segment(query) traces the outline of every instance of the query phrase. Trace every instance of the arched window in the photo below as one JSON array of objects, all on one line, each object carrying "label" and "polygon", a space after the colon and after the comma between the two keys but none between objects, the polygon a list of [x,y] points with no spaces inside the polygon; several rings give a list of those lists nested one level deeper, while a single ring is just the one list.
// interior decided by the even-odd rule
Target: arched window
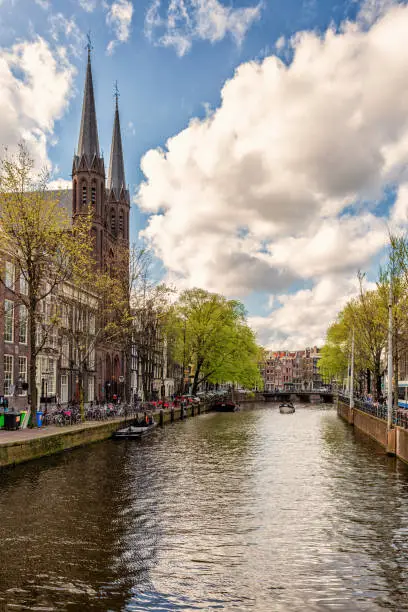
[{"label": "arched window", "polygon": [[116,216],[115,211],[112,207],[111,212],[111,230],[112,234],[116,235]]},{"label": "arched window", "polygon": [[95,208],[96,206],[96,185],[97,184],[93,183],[91,189],[91,202],[93,207]]},{"label": "arched window", "polygon": [[74,181],[73,186],[73,214],[76,214],[77,210],[77,183],[78,182]]},{"label": "arched window", "polygon": [[119,233],[122,235],[124,235],[124,220],[123,211],[120,211],[119,216]]},{"label": "arched window", "polygon": [[82,207],[86,207],[87,203],[87,187],[86,183],[83,183],[82,186]]}]

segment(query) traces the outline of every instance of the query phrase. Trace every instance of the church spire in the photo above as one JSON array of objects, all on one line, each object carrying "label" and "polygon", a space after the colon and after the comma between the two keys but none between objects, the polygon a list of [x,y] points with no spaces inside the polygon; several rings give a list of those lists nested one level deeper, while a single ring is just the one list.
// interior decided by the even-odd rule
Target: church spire
[{"label": "church spire", "polygon": [[115,111],[113,131],[111,148],[110,161],[108,176],[108,189],[113,191],[118,199],[122,188],[126,189],[122,144],[119,113],[118,102],[119,94],[116,83],[115,88],[115,96],[116,100],[115,105]]},{"label": "church spire", "polygon": [[89,164],[92,163],[94,156],[100,156],[98,135],[93,85],[91,63],[91,51],[92,47],[89,35],[88,36],[88,59],[84,93],[81,123],[77,154],[80,159],[84,155],[86,156]]}]

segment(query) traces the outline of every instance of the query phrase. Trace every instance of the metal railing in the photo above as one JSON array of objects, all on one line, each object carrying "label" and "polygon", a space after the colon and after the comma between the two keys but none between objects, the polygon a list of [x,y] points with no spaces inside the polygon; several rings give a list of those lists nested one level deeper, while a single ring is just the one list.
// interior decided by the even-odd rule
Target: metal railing
[{"label": "metal railing", "polygon": [[[388,416],[388,411],[387,404],[374,401],[370,401],[354,397],[354,407],[366,413],[386,421]],[[408,409],[400,408],[394,409],[393,418],[393,425],[408,429]],[[350,399],[348,394],[339,392],[338,396],[340,400],[348,404]]]}]

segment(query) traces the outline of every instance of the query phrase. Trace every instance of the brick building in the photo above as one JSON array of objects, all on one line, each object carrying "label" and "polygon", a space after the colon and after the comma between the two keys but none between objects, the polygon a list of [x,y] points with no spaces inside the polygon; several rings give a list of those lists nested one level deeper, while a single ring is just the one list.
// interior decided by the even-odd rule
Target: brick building
[{"label": "brick building", "polygon": [[[59,197],[61,206],[67,209],[73,223],[89,204],[93,209],[92,233],[95,245],[95,258],[100,269],[111,270],[116,247],[129,249],[129,224],[130,202],[129,192],[126,185],[118,103],[118,96],[116,96],[109,169],[106,181],[104,161],[100,152],[92,73],[90,46],[89,46],[81,117],[77,150],[74,156],[72,170],[72,189],[62,193],[50,192],[50,197]],[[0,376],[0,396],[7,396],[14,407],[20,407],[27,402],[28,357],[29,351],[27,323],[24,306],[18,303],[9,288],[15,285],[22,291],[21,280],[10,262],[4,262],[5,286],[0,285],[0,307],[5,315],[0,318]],[[92,331],[97,323],[96,314],[98,304],[93,304],[80,312],[73,296],[72,303],[62,318],[61,328],[52,330],[43,343],[41,336],[41,325],[37,331],[37,345],[42,347],[38,359],[37,385],[39,401],[61,399],[64,403],[75,398],[77,377],[75,347],[67,345],[68,334],[64,334],[64,329],[71,329],[74,321]],[[114,394],[120,394],[125,376],[126,361],[123,347],[98,343],[87,363],[85,386],[85,401],[108,399]],[[59,296],[49,296],[42,305],[41,315],[44,326],[50,321]]]},{"label": "brick building", "polygon": [[263,374],[265,391],[286,390],[310,390],[320,388],[323,383],[318,368],[319,353],[320,349],[316,347],[293,351],[271,351],[266,354],[265,362],[260,370]]}]

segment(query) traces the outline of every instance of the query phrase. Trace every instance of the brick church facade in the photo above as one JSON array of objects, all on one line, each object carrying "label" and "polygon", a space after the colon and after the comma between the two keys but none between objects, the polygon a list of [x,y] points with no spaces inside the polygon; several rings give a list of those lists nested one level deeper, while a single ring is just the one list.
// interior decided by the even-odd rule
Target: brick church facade
[{"label": "brick church facade", "polygon": [[[130,196],[126,186],[118,101],[116,95],[112,140],[108,173],[106,178],[104,161],[100,151],[92,74],[90,47],[88,54],[78,146],[73,160],[72,173],[72,189],[56,195],[72,217],[72,223],[90,204],[93,209],[92,233],[95,246],[95,259],[100,270],[112,269],[115,251],[119,248],[129,251],[129,230]],[[27,404],[27,379],[29,367],[29,348],[26,323],[22,309],[8,289],[7,284],[0,286],[0,307],[5,315],[0,320],[0,396],[8,397],[12,406],[19,408]],[[50,334],[37,359],[37,385],[39,402],[59,400],[63,405],[78,398],[78,376],[75,366],[74,347],[68,346],[64,352],[64,327],[69,328],[73,321],[68,312],[65,321],[61,320],[61,328]],[[114,394],[123,396],[126,377],[126,358],[123,347],[96,342],[88,364],[84,385],[85,401],[110,400]],[[96,302],[93,313],[87,315],[86,324],[97,328],[98,310]],[[15,287],[20,281],[10,267],[9,280]],[[53,309],[51,304],[44,304],[44,316]],[[51,298],[58,302],[58,295]]]},{"label": "brick church facade", "polygon": [[[94,217],[92,231],[96,250],[95,257],[98,266],[102,269],[110,268],[114,258],[115,250],[119,247],[129,250],[129,224],[130,202],[129,192],[126,186],[118,101],[118,95],[116,100],[108,176],[106,181],[104,161],[100,153],[92,74],[90,50],[89,48],[80,130],[77,151],[73,161],[72,174],[72,210],[73,222],[86,206],[91,204],[94,210]],[[125,368],[126,360],[123,352],[110,346],[97,346],[95,368],[95,399],[110,399],[114,394],[123,396],[123,380],[126,375]]]}]

